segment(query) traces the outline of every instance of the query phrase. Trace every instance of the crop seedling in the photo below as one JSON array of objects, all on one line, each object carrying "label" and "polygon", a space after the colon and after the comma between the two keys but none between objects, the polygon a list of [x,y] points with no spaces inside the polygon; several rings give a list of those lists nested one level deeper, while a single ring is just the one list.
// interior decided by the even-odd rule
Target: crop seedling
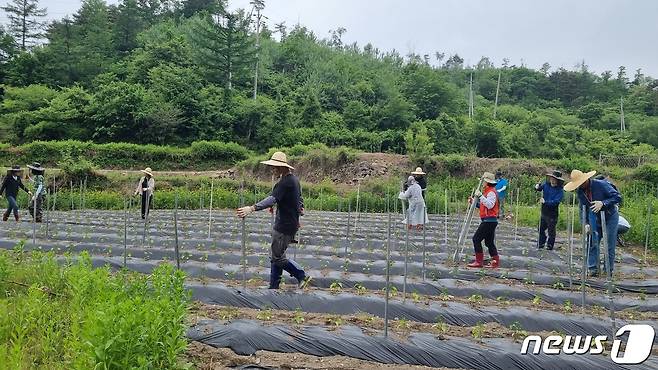
[{"label": "crop seedling", "polygon": [[471,329],[471,333],[473,338],[479,341],[480,340],[484,337],[485,328],[483,323],[482,322],[478,322],[478,324]]},{"label": "crop seedling", "polygon": [[343,322],[341,317],[337,315],[332,315],[326,319],[326,324],[334,327],[338,327],[342,325]]},{"label": "crop seedling", "polygon": [[408,319],[403,318],[401,319],[397,319],[396,326],[398,329],[403,330],[408,330],[410,327],[410,323]]},{"label": "crop seedling", "polygon": [[296,308],[295,313],[293,319],[294,322],[299,325],[303,324],[305,321],[304,315],[301,309],[300,308]]},{"label": "crop seedling", "polygon": [[343,284],[341,282],[335,281],[330,284],[330,291],[335,294],[339,293],[342,289],[343,288]]},{"label": "crop seedling", "polygon": [[572,302],[569,300],[565,300],[563,304],[563,308],[564,312],[570,313],[573,311]]},{"label": "crop seedling", "polygon": [[469,302],[475,304],[476,304],[480,303],[483,299],[482,295],[476,294],[472,294],[468,299]]},{"label": "crop seedling", "polygon": [[448,331],[449,327],[443,320],[441,317],[437,317],[437,322],[431,326],[435,329],[441,333],[445,333]]},{"label": "crop seedling", "polygon": [[354,287],[355,290],[357,295],[363,295],[367,293],[367,288],[359,283],[356,283]]},{"label": "crop seedling", "polygon": [[524,330],[523,329],[520,323],[518,321],[513,323],[510,326],[510,330],[512,330],[512,336],[513,340],[518,340],[523,339],[528,336],[528,332]]},{"label": "crop seedling", "polygon": [[554,289],[558,289],[563,290],[565,288],[564,284],[560,281],[556,281],[552,286]]},{"label": "crop seedling", "polygon": [[541,302],[541,297],[536,295],[533,299],[532,302],[533,305],[539,305]]}]

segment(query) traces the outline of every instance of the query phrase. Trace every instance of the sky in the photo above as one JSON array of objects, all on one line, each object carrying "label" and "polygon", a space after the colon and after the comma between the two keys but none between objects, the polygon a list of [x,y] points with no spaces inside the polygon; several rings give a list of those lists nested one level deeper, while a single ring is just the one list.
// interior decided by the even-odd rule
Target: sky
[{"label": "sky", "polygon": [[[321,38],[329,38],[329,31],[342,27],[348,31],[343,35],[343,43],[357,42],[361,46],[371,43],[382,51],[395,49],[404,56],[410,52],[433,55],[437,51],[450,55],[457,53],[465,60],[465,64],[476,64],[482,56],[487,56],[498,67],[506,57],[513,64],[539,69],[544,62],[549,62],[553,70],[562,67],[569,69],[584,61],[591,71],[598,73],[608,70],[615,72],[621,64],[625,66],[631,79],[637,68],[642,68],[643,73],[658,79],[658,0],[405,0],[265,0],[266,6],[264,14],[271,29],[275,23],[285,22],[289,28],[300,22]],[[59,18],[75,12],[80,4],[80,0],[40,0],[41,5],[47,7],[51,17]],[[231,8],[250,8],[248,0],[228,0]],[[4,15],[0,15],[0,22],[6,22]],[[0,0],[0,4],[4,4],[9,0]]]}]

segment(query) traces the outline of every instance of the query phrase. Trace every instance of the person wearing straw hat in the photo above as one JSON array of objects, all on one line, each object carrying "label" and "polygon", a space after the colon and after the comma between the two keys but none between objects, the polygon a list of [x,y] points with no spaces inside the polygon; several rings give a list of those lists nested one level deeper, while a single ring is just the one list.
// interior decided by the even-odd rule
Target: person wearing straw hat
[{"label": "person wearing straw hat", "polygon": [[[483,190],[476,190],[474,194],[477,200],[470,198],[469,202],[477,201],[476,208],[479,208],[481,222],[472,238],[475,252],[475,260],[467,265],[468,267],[479,268],[483,267],[490,268],[498,268],[500,263],[498,252],[495,243],[495,231],[498,224],[498,214],[500,205],[499,198],[499,194],[496,188],[497,180],[494,174],[486,171],[481,179],[485,182]],[[491,258],[490,262],[484,266],[484,256],[483,252],[482,241],[484,241]]]},{"label": "person wearing straw hat", "polygon": [[422,169],[421,167],[417,167],[411,174],[420,187],[422,191],[422,197],[424,198],[426,193],[427,187],[427,181],[425,176],[426,174]]},{"label": "person wearing straw hat", "polygon": [[542,191],[542,198],[540,198],[541,208],[541,214],[538,244],[538,248],[543,249],[545,245],[548,250],[553,250],[556,236],[556,227],[559,216],[559,206],[564,194],[564,181],[561,171],[556,170],[551,173],[546,173],[547,181],[535,185],[535,191]]},{"label": "person wearing straw hat", "polygon": [[301,197],[301,187],[298,178],[290,172],[295,169],[288,163],[286,154],[282,152],[275,152],[269,160],[259,162],[268,166],[272,169],[273,175],[279,178],[270,195],[254,205],[237,208],[237,216],[242,219],[254,212],[276,206],[275,220],[272,233],[271,256],[270,289],[279,289],[283,270],[297,279],[299,288],[307,287],[311,279],[295,261],[286,257],[286,251],[288,247],[298,230],[302,202]]},{"label": "person wearing straw hat", "polygon": [[140,194],[141,198],[141,216],[144,220],[148,214],[149,215],[150,211],[153,207],[153,197],[155,186],[155,182],[153,176],[152,170],[149,166],[143,170],[139,170],[144,174],[137,185],[134,195]]},{"label": "person wearing straw hat", "polygon": [[34,190],[34,194],[31,199],[28,206],[30,215],[34,218],[35,222],[39,223],[42,222],[43,206],[45,201],[46,193],[45,181],[44,176],[45,172],[45,168],[41,167],[40,162],[33,162],[33,165],[27,165],[31,174],[30,179],[33,183]]},{"label": "person wearing straw hat", "polygon": [[592,239],[589,246],[588,261],[589,276],[595,277],[599,275],[599,264],[600,242],[602,234],[601,219],[600,215],[601,211],[605,212],[606,222],[607,240],[608,260],[611,274],[614,269],[615,251],[617,240],[619,221],[619,217],[618,206],[622,200],[621,194],[608,181],[591,178],[596,174],[596,170],[585,173],[575,168],[571,173],[569,182],[564,186],[564,190],[571,192],[576,190],[581,207],[586,207],[587,211],[587,220],[592,231]]},{"label": "person wearing straw hat", "polygon": [[406,220],[409,229],[415,228],[420,231],[428,221],[425,201],[424,201],[421,188],[414,176],[409,176],[407,182],[407,190],[399,193],[399,199],[404,199],[409,201],[408,210]]},{"label": "person wearing straw hat", "polygon": [[2,184],[0,187],[0,194],[4,193],[8,203],[8,207],[3,216],[3,221],[7,221],[12,210],[13,212],[16,223],[19,221],[19,208],[16,200],[20,188],[31,196],[32,192],[27,189],[22,182],[21,179],[22,170],[19,166],[15,165],[7,170],[7,174],[3,180]]}]

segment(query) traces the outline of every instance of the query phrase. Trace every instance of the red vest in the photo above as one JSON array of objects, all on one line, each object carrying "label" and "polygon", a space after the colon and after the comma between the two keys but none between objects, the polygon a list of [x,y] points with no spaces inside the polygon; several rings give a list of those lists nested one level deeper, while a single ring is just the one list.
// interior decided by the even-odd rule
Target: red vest
[{"label": "red vest", "polygon": [[499,200],[498,193],[495,188],[495,186],[489,185],[487,184],[483,192],[483,196],[486,198],[489,193],[493,192],[496,198],[494,208],[489,209],[480,202],[480,208],[479,206],[480,214],[480,219],[491,218],[497,218],[499,213],[499,207],[500,205]]}]

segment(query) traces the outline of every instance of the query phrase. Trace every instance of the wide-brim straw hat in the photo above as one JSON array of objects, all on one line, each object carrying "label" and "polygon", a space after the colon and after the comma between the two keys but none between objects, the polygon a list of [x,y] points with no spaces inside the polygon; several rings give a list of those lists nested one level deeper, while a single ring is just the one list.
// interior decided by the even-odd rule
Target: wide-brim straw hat
[{"label": "wide-brim straw hat", "polygon": [[546,176],[552,177],[560,181],[566,181],[562,176],[562,172],[557,170],[555,170],[551,173],[546,173]]},{"label": "wide-brim straw hat", "polygon": [[32,170],[42,172],[40,171],[45,171],[45,168],[41,167],[40,163],[38,162],[33,162],[33,164],[31,165],[27,165],[28,168]]},{"label": "wide-brim straw hat", "polygon": [[570,180],[564,187],[564,191],[572,191],[578,188],[586,181],[592,177],[596,174],[595,170],[585,173],[579,170],[573,169],[570,175]]},{"label": "wide-brim straw hat", "polygon": [[21,172],[23,171],[21,167],[17,165],[15,165],[8,169],[7,168],[7,173],[9,174],[15,172]]},{"label": "wide-brim straw hat", "polygon": [[498,180],[496,179],[494,174],[489,172],[485,172],[482,177],[482,180],[490,184],[494,184],[494,185],[498,183]]},{"label": "wide-brim straw hat", "polygon": [[425,171],[424,173],[421,167],[418,167],[414,170],[416,171],[411,172],[412,175],[426,175]]},{"label": "wide-brim straw hat", "polygon": [[152,172],[152,169],[149,167],[145,168],[144,170],[140,170],[140,172],[141,172],[148,175],[152,177],[154,176]]},{"label": "wide-brim straw hat", "polygon": [[290,169],[294,170],[294,167],[293,167],[289,164],[288,163],[286,154],[282,152],[275,152],[272,156],[270,160],[262,161],[259,163],[264,164],[269,166],[280,167],[287,167]]}]

